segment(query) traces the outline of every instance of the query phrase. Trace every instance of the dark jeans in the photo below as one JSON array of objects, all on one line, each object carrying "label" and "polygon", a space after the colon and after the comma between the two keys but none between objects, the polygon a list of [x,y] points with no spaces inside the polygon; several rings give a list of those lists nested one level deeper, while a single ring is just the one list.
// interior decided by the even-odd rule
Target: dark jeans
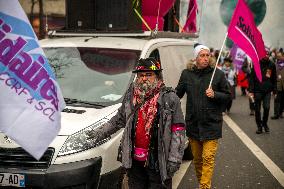
[{"label": "dark jeans", "polygon": [[241,87],[241,91],[243,96],[247,95],[246,94],[246,89],[248,88],[244,87]]},{"label": "dark jeans", "polygon": [[277,95],[275,99],[274,100],[274,116],[279,117],[282,113],[284,109],[284,91],[277,91]]},{"label": "dark jeans", "polygon": [[166,180],[164,184],[163,184],[161,180],[160,173],[154,170],[144,167],[144,164],[138,161],[133,160],[133,163],[131,168],[127,170],[128,181],[128,185],[129,189],[171,189],[172,187],[172,179],[170,179]]},{"label": "dark jeans", "polygon": [[[254,94],[255,104],[255,117],[256,123],[258,128],[265,127],[267,127],[267,123],[269,114],[270,104],[271,94],[270,92],[268,93],[256,93]],[[263,107],[263,111],[262,120],[261,118],[261,103]]]},{"label": "dark jeans", "polygon": [[251,98],[249,98],[249,107],[251,111],[254,111],[255,109],[255,105]]},{"label": "dark jeans", "polygon": [[231,99],[227,102],[226,109],[228,112],[229,112],[232,106],[233,100]]}]

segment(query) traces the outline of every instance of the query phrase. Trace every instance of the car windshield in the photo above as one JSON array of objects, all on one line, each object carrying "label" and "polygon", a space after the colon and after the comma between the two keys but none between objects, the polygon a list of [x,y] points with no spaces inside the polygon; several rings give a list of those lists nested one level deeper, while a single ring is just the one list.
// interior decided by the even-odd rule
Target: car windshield
[{"label": "car windshield", "polygon": [[133,50],[118,49],[73,47],[60,47],[58,48],[44,48],[44,51],[52,67],[65,99],[66,103],[70,105],[84,105],[88,106],[92,105],[103,106],[101,107],[112,105],[121,101],[124,94],[129,84],[135,64],[141,51]]}]

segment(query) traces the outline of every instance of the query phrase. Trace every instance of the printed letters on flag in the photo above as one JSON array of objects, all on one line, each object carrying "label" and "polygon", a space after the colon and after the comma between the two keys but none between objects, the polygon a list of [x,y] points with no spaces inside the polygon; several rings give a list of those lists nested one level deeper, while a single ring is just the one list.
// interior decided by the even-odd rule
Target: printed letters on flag
[{"label": "printed letters on flag", "polygon": [[47,61],[43,51],[40,47],[36,36],[31,26],[27,17],[18,1],[19,0],[0,0],[0,92],[0,131],[12,139],[34,157],[39,160],[49,145],[58,133],[60,129],[61,118],[60,114],[65,104],[55,77],[51,68]]},{"label": "printed letters on flag", "polygon": [[183,28],[183,32],[193,33],[197,32],[196,19],[197,12],[198,10],[198,6],[196,0],[190,0],[189,2],[187,18],[186,22]]},{"label": "printed letters on flag", "polygon": [[246,55],[244,51],[235,44],[234,44],[230,51],[230,55],[232,56],[233,62],[238,72],[239,70],[240,72],[243,63],[246,57]]},{"label": "printed letters on flag", "polygon": [[251,59],[254,65],[254,68],[259,81],[262,81],[262,79],[259,61],[264,57],[266,56],[266,53],[264,44],[261,33],[259,31],[256,26],[254,22],[253,14],[251,12],[249,8],[244,1],[245,0],[238,0],[237,4],[230,23],[228,30],[228,37],[242,49]]}]

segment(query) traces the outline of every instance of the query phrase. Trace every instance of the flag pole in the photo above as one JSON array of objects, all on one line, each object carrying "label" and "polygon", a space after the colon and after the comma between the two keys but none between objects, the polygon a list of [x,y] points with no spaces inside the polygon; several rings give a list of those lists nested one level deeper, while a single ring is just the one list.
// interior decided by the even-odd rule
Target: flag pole
[{"label": "flag pole", "polygon": [[202,17],[203,9],[203,3],[206,9],[206,1],[204,4],[204,0],[202,0],[202,2],[200,14],[199,24],[198,29],[198,34],[200,34],[200,29],[201,31],[200,27],[201,29],[200,25],[201,26]]},{"label": "flag pole", "polygon": [[159,0],[158,11],[158,13],[156,21],[156,26],[154,32],[154,34],[157,34],[158,30],[158,26],[159,22],[158,23],[160,14],[160,8],[161,0]]},{"label": "flag pole", "polygon": [[227,31],[223,42],[218,56],[214,69],[214,71],[213,71],[209,85],[209,88],[211,88],[212,83],[214,75],[215,75],[216,70],[220,57],[223,50],[224,45],[228,35],[228,33]]}]

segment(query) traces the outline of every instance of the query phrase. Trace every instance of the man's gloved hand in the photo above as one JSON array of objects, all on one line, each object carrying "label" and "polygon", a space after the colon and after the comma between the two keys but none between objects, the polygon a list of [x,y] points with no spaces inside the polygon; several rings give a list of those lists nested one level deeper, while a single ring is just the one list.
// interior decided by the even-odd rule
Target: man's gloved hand
[{"label": "man's gloved hand", "polygon": [[173,161],[168,161],[167,164],[167,171],[168,177],[173,177],[175,172],[179,169],[180,165],[180,163],[172,162]]}]

